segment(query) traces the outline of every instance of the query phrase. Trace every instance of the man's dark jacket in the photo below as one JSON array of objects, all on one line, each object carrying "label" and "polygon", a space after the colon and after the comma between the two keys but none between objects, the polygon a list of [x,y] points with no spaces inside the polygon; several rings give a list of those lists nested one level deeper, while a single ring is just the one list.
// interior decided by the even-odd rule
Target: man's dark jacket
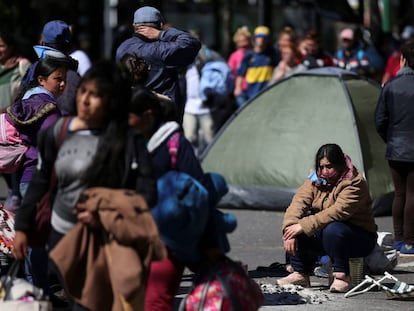
[{"label": "man's dark jacket", "polygon": [[393,161],[414,162],[414,71],[408,67],[405,67],[400,70],[395,78],[386,83],[382,90],[375,112],[375,123],[377,131],[387,145],[386,150],[386,158]]},{"label": "man's dark jacket", "polygon": [[188,33],[172,27],[160,32],[158,40],[153,41],[143,36],[136,34],[122,43],[118,48],[116,52],[116,61],[119,63],[125,54],[130,54],[144,59],[150,65],[149,75],[146,86],[157,92],[169,96],[176,104],[179,112],[183,111],[185,99],[183,95],[180,91],[179,82],[179,69],[187,66],[194,62],[196,56],[201,47],[200,41]]}]

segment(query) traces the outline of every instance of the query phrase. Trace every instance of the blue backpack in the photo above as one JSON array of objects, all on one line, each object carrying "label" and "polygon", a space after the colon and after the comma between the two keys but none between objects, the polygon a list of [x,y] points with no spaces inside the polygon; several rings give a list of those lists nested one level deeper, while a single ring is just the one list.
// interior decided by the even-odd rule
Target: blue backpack
[{"label": "blue backpack", "polygon": [[227,253],[230,248],[226,234],[233,231],[237,224],[233,215],[223,213],[215,209],[215,205],[228,190],[226,182],[221,175],[212,173],[206,174],[206,185],[202,184],[188,174],[175,170],[179,145],[180,134],[177,132],[170,137],[167,143],[169,150],[172,170],[160,177],[157,182],[158,198],[157,204],[151,211],[156,222],[162,240],[180,262],[190,265],[202,259],[200,244],[204,242],[205,246],[216,247]]},{"label": "blue backpack", "polygon": [[173,253],[180,262],[190,264],[198,261],[201,257],[199,250],[199,243],[204,233],[207,224],[209,212],[208,195],[208,191],[196,180],[186,173],[175,171],[170,171],[157,180],[158,196],[158,203],[151,211],[159,230],[161,238],[165,244]]},{"label": "blue backpack", "polygon": [[192,263],[198,261],[201,255],[198,251],[200,241],[208,221],[209,197],[208,192],[202,184],[188,174],[181,172],[175,170],[179,145],[180,134],[176,131],[169,139],[167,144],[170,155],[171,166],[173,170],[169,171],[158,179],[157,183],[158,197],[157,205],[151,211],[153,216],[157,224],[160,234],[162,240],[182,263]]}]

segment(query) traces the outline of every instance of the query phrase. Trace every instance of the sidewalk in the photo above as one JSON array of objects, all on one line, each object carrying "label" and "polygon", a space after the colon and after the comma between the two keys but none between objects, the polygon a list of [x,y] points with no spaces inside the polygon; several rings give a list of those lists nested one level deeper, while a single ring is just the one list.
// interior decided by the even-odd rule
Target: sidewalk
[{"label": "sidewalk", "polygon": [[[300,292],[301,296],[306,297],[308,301],[314,303],[306,303],[298,304],[299,299],[292,294],[286,296],[290,299],[283,299],[276,293],[271,293],[276,280],[279,276],[275,273],[256,271],[257,266],[268,266],[274,262],[285,263],[284,252],[282,245],[281,224],[283,216],[282,212],[243,210],[226,210],[236,215],[238,222],[238,228],[229,236],[232,249],[229,255],[232,259],[240,260],[248,265],[249,275],[260,284],[268,284],[268,288],[265,292],[265,301],[259,311],[276,310],[310,310],[333,310],[337,311],[348,310],[389,310],[410,311],[414,310],[414,301],[402,300],[388,300],[384,291],[372,291],[345,299],[343,294],[332,294],[327,289],[327,279],[311,276],[311,288]],[[414,257],[399,257],[399,263],[396,268],[391,274],[395,276],[401,281],[414,285]],[[376,219],[378,230],[392,232],[392,217],[381,217]],[[187,292],[190,285],[191,278],[188,272],[183,279],[177,301]],[[296,303],[290,305],[286,302]]]}]

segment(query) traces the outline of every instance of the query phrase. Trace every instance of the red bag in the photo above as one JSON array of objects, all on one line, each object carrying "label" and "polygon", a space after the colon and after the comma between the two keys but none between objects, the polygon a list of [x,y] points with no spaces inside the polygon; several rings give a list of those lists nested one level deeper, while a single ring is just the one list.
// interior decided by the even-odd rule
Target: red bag
[{"label": "red bag", "polygon": [[[33,231],[29,237],[29,245],[33,247],[43,248],[46,244],[50,232],[51,226],[51,217],[53,200],[55,189],[57,184],[55,170],[53,166],[53,168],[50,179],[48,192],[46,192],[36,206],[35,225]],[[57,151],[62,144],[66,135],[68,127],[71,117],[65,117],[62,123],[62,125],[57,143]]]},{"label": "red bag", "polygon": [[203,310],[218,311],[254,311],[258,310],[263,302],[264,296],[258,284],[249,277],[247,273],[240,264],[235,262],[228,257],[224,257],[215,263],[210,263],[207,269],[200,268],[201,274],[197,275],[194,281],[191,291],[180,303],[179,311],[199,311]]}]

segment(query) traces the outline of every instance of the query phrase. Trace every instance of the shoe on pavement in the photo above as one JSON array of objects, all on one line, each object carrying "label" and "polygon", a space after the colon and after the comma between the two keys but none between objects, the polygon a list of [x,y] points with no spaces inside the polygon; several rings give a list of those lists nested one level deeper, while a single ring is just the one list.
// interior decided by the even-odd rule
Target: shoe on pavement
[{"label": "shoe on pavement", "polygon": [[402,244],[401,248],[400,249],[400,255],[414,255],[414,244]]},{"label": "shoe on pavement", "polygon": [[277,285],[299,285],[305,287],[310,287],[310,279],[308,275],[298,272],[294,272],[283,278],[278,279],[276,282]]},{"label": "shoe on pavement", "polygon": [[352,287],[351,280],[350,276],[345,275],[345,273],[341,273],[337,272],[338,273],[333,273],[334,280],[330,287],[330,292],[335,293],[345,293],[349,291]]}]

